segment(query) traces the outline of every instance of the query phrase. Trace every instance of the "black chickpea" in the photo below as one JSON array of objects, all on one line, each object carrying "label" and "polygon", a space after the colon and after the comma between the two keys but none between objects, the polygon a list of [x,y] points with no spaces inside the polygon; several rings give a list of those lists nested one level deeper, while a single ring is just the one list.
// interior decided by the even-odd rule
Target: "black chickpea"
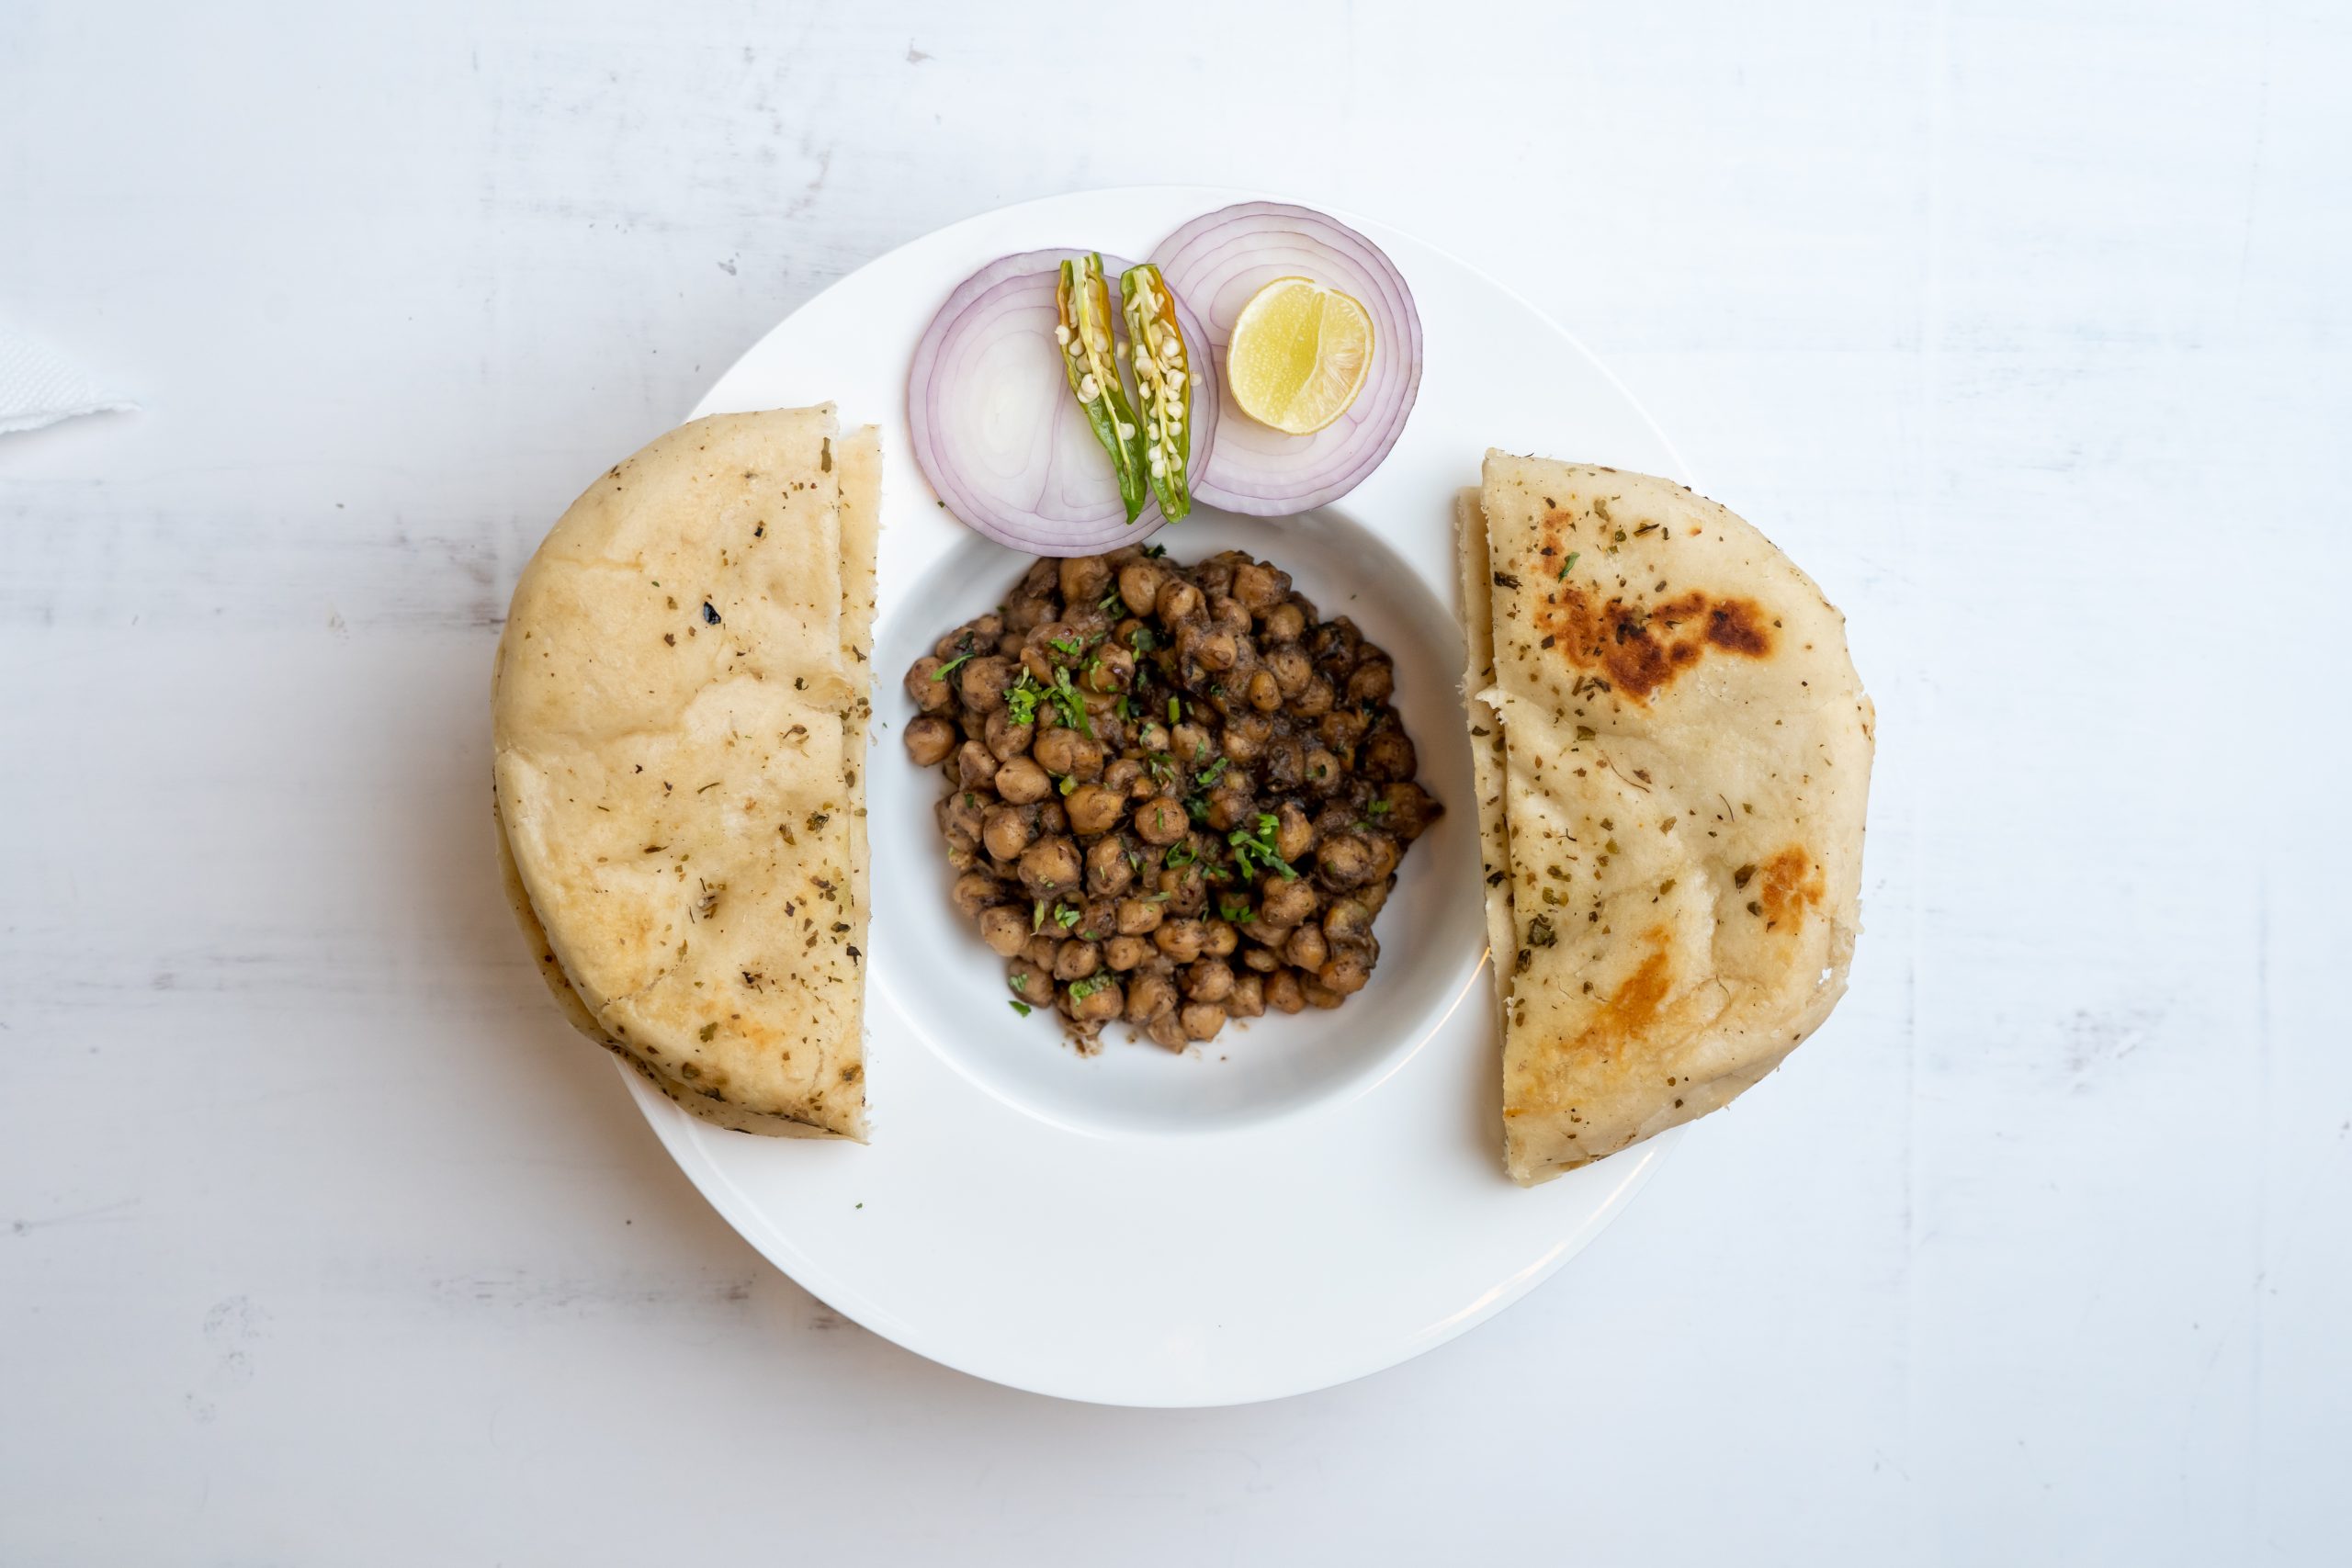
[{"label": "black chickpea", "polygon": [[906,671],[905,690],[917,712],[902,732],[910,760],[951,780],[936,813],[956,875],[951,902],[1005,963],[1016,1004],[1056,1010],[1083,1043],[1114,1018],[1171,1051],[1218,1038],[1227,1021],[1336,1006],[1368,984],[1380,953],[1372,931],[1404,852],[1442,812],[1414,779],[1419,758],[1394,709],[1395,663],[1344,615],[1326,623],[1282,570],[1240,551],[1224,551],[1189,569],[1133,546],[1105,555],[1035,561],[1001,607],[948,632]]}]

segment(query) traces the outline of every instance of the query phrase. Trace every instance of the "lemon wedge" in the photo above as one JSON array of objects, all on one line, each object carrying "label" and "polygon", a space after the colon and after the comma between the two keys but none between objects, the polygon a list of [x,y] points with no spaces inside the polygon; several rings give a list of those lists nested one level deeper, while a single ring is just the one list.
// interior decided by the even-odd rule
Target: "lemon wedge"
[{"label": "lemon wedge", "polygon": [[1374,323],[1363,304],[1349,295],[1303,277],[1290,276],[1272,280],[1244,305],[1228,336],[1227,373],[1229,389],[1242,412],[1263,423],[1288,434],[1308,434],[1327,427],[1348,410],[1364,385],[1374,348]]}]

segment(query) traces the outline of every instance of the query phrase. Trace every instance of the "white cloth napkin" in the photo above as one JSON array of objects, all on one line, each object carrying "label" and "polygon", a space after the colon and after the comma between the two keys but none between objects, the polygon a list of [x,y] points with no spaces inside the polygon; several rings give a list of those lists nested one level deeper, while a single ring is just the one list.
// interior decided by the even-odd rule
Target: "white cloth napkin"
[{"label": "white cloth napkin", "polygon": [[137,409],[138,404],[126,398],[102,391],[84,372],[53,352],[6,326],[0,324],[0,434],[35,430],[65,419],[99,412]]}]

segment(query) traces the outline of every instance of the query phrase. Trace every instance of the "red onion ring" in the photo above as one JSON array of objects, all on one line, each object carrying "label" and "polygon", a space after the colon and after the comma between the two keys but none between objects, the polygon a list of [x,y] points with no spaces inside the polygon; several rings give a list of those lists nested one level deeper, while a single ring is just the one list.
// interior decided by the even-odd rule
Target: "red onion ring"
[{"label": "red onion ring", "polygon": [[1177,300],[1207,326],[1217,387],[1226,382],[1227,344],[1233,323],[1250,299],[1274,278],[1300,275],[1351,295],[1363,304],[1374,322],[1374,345],[1366,382],[1351,409],[1331,425],[1311,435],[1289,435],[1238,415],[1223,423],[1211,460],[1193,482],[1196,500],[1237,513],[1276,515],[1307,511],[1344,496],[1377,467],[1397,442],[1416,399],[1423,367],[1422,327],[1404,276],[1381,249],[1363,234],[1323,214],[1290,204],[1250,201],[1206,214],[1174,231],[1152,254]]},{"label": "red onion ring", "polygon": [[[988,265],[960,285],[943,305],[919,343],[907,385],[910,443],[916,460],[952,515],[984,536],[1025,553],[1054,557],[1084,556],[1144,540],[1165,523],[1155,501],[1129,525],[1111,464],[1069,389],[1054,332],[1059,264],[1083,250],[1075,246],[1008,255]],[[1213,457],[1221,399],[1216,378],[1194,377],[1190,473],[1196,480]],[[1189,342],[1204,342],[1200,324],[1179,299],[1179,319]],[[1104,272],[1114,279],[1132,264],[1104,256]]]}]

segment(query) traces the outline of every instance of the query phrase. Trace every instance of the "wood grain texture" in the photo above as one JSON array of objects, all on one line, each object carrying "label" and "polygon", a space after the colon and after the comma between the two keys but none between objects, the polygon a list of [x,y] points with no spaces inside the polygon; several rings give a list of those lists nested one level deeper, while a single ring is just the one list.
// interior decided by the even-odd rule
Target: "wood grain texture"
[{"label": "wood grain texture", "polygon": [[[413,5],[350,12],[19,3],[0,17],[0,310],[146,406],[0,443],[0,1549],[7,1562],[664,1560],[677,1497],[760,1497],[759,1510],[696,1509],[706,1547],[817,1556],[1032,1563],[1116,1543],[1120,1562],[1438,1561],[1539,1539],[1589,1562],[2320,1562],[2341,1553],[2352,1438],[2352,1057],[2334,985],[2346,941],[2345,506],[2352,408],[2352,18],[2317,1],[1622,6],[1204,4],[1159,66],[1168,133],[1112,141],[1154,22],[1114,9],[1077,39],[1046,7]],[[1882,722],[1860,953],[1842,1010],[1775,1079],[1694,1132],[1628,1217],[1528,1303],[1457,1343],[1365,1382],[1258,1409],[1160,1414],[1078,1408],[972,1382],[844,1325],[765,1266],[703,1204],[543,997],[500,902],[488,840],[486,679],[513,575],[587,477],[678,419],[714,374],[784,313],[880,250],[998,203],[1095,185],[1247,182],[1378,215],[1466,255],[1576,329],[1649,405],[1715,494],[1766,528],[1841,605]]]}]

